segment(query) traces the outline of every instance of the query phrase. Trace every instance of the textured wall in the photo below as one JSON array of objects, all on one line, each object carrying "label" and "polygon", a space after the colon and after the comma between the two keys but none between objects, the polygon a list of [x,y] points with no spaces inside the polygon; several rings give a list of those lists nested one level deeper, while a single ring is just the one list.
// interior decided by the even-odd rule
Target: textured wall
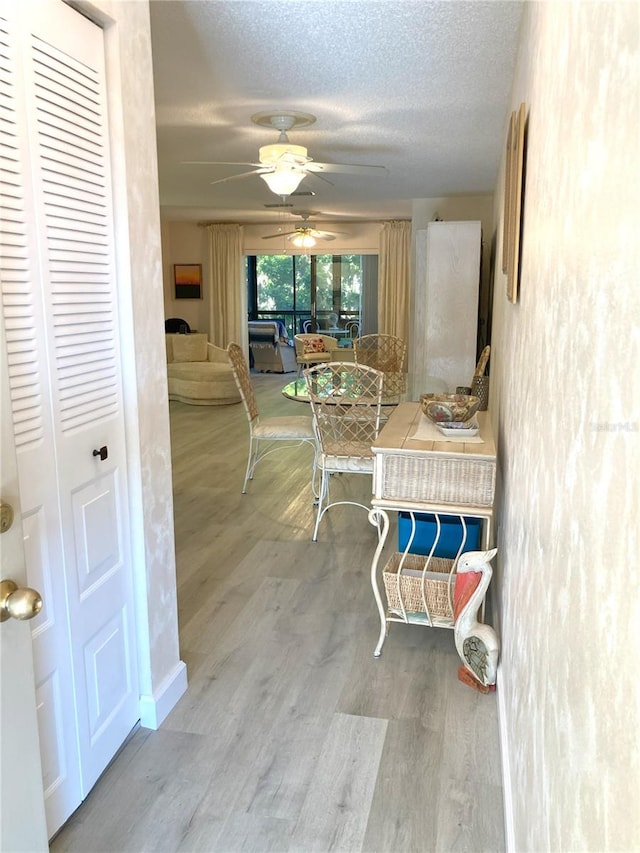
[{"label": "textured wall", "polygon": [[112,142],[118,273],[121,293],[121,313],[127,430],[127,449],[131,489],[130,502],[131,510],[142,723],[153,727],[187,686],[185,668],[179,657],[171,463],[164,327],[164,315],[152,68],[148,3],[117,0],[95,0],[85,4],[89,15],[101,21],[105,30],[111,138]]},{"label": "textured wall", "polygon": [[[640,697],[636,640],[640,626],[639,554],[640,494],[640,398],[636,386],[640,357],[640,245],[639,4],[635,3],[544,3],[528,3],[523,22],[518,65],[512,95],[512,110],[524,100],[529,114],[520,300],[515,306],[506,302],[504,277],[496,266],[490,408],[499,437],[501,480],[498,539],[500,564],[497,577],[503,650],[499,686],[514,823],[507,829],[513,849],[520,851],[623,851],[640,849],[639,760]],[[496,193],[496,255],[500,259],[502,214]]]}]

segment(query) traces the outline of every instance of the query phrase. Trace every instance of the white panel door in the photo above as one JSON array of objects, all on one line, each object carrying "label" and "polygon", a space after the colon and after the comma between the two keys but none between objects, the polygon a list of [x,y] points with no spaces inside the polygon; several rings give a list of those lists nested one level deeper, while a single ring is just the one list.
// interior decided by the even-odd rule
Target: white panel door
[{"label": "white panel door", "polygon": [[[10,619],[0,624],[0,719],[2,723],[2,737],[0,743],[0,850],[30,853],[44,853],[48,848],[39,750],[30,623]],[[0,550],[2,561],[2,579],[13,580],[19,587],[27,585],[20,513],[20,502],[6,361],[3,357],[0,361],[0,459],[0,499],[14,507],[15,519],[13,525],[0,536]],[[4,327],[0,316],[0,354],[5,352]]]},{"label": "white panel door", "polygon": [[[6,317],[13,416],[17,441],[20,485],[24,500],[27,565],[31,586],[40,585],[48,605],[33,629],[43,764],[50,834],[77,808],[139,717],[125,460],[126,454],[119,354],[103,39],[101,30],[69,7],[54,1],[28,5],[24,18],[12,3],[5,9],[8,33],[13,24],[21,62],[15,65],[12,155],[6,181],[11,242],[3,277],[3,310]],[[22,234],[14,200],[21,177],[24,210]]]},{"label": "white panel door", "polygon": [[3,4],[0,37],[2,108],[0,115],[0,208],[2,305],[5,322],[11,405],[5,412],[12,412],[20,478],[22,522],[29,585],[41,591],[44,603],[42,612],[30,624],[33,641],[43,777],[49,830],[53,833],[80,803],[82,796],[66,588],[51,403],[48,377],[44,307],[40,289],[41,272],[37,250],[37,213],[28,153],[25,78],[18,64],[22,41],[19,23],[7,4]]}]

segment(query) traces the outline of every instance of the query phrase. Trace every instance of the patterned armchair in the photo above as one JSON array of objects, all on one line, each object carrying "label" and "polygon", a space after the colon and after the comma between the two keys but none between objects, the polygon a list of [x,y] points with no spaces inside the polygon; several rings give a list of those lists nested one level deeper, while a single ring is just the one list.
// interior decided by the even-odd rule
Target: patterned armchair
[{"label": "patterned armchair", "polygon": [[337,355],[333,351],[338,349],[338,339],[327,335],[315,333],[301,333],[294,336],[295,351],[298,368],[298,376],[301,375],[303,367],[309,367],[316,364],[337,360]]}]

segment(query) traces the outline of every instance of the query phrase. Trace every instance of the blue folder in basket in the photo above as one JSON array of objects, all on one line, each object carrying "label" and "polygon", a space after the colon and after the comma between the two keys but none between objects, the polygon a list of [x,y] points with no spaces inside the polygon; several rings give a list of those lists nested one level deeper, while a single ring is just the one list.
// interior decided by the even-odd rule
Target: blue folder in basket
[{"label": "blue folder in basket", "polygon": [[[434,556],[452,559],[456,556],[463,538],[464,531],[460,518],[455,516],[440,516],[440,535],[434,551]],[[437,534],[437,524],[435,514],[415,513],[416,530],[409,552],[427,556],[430,552]],[[470,517],[464,517],[466,528],[466,538],[464,543],[463,552],[478,550],[480,546],[482,519]],[[410,538],[412,529],[411,514],[407,512],[399,512],[398,517],[398,551],[404,551]]]}]

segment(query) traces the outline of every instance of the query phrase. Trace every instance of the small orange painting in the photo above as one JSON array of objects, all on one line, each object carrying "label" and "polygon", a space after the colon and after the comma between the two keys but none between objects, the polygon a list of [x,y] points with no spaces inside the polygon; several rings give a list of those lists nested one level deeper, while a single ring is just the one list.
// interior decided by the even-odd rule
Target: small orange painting
[{"label": "small orange painting", "polygon": [[202,298],[202,268],[201,264],[174,264],[174,275],[175,299],[198,299]]}]

